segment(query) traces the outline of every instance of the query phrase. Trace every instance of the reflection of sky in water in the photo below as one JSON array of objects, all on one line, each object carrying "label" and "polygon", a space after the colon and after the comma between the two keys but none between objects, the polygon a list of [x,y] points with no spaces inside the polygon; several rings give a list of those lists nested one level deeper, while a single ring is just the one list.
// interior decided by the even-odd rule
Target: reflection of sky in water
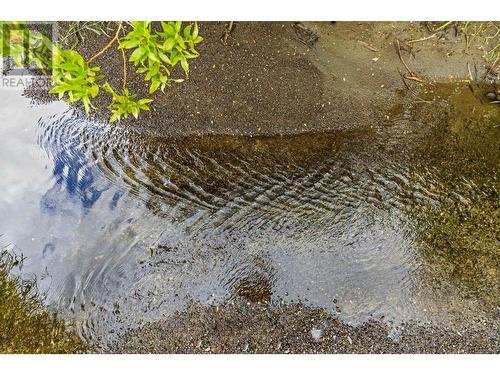
[{"label": "reflection of sky in water", "polygon": [[99,189],[96,185],[96,173],[94,169],[87,164],[83,154],[78,154],[74,155],[58,155],[53,170],[53,175],[55,179],[54,186],[47,191],[43,196],[41,202],[41,207],[42,211],[52,215],[59,210],[61,200],[66,201],[67,199],[74,198],[80,200],[83,208],[90,209],[99,198],[104,190]]},{"label": "reflection of sky in water", "polygon": [[[24,109],[29,106],[28,100],[17,96],[14,92],[0,92],[3,105],[0,113],[2,146],[0,150],[0,212],[0,233],[4,234],[2,244],[12,244],[27,257],[24,269],[42,277],[39,283],[41,288],[48,287],[56,276],[59,290],[49,294],[56,296],[64,283],[64,278],[71,274],[71,262],[75,262],[75,249],[83,239],[84,232],[92,238],[92,231],[103,225],[105,216],[92,215],[92,220],[85,219],[89,212],[110,188],[110,183],[101,176],[96,166],[90,163],[87,156],[79,147],[77,138],[68,139],[68,144],[48,150],[41,149],[37,138],[39,131],[39,118],[66,111],[66,105],[59,103]],[[100,206],[99,211],[115,209],[123,193],[122,189],[114,189],[113,193],[104,198],[108,203]]]},{"label": "reflection of sky in water", "polygon": [[[141,269],[141,265],[147,257],[150,247],[157,242],[161,233],[177,233],[176,226],[151,215],[143,202],[126,194],[128,189],[120,184],[112,183],[102,172],[81,146],[79,138],[66,133],[65,126],[80,129],[81,123],[68,121],[71,117],[63,103],[55,103],[45,106],[29,107],[29,101],[11,92],[1,91],[0,98],[3,104],[0,114],[2,146],[0,150],[0,228],[0,246],[10,245],[26,257],[22,270],[24,277],[36,277],[39,289],[46,297],[46,302],[57,308],[65,315],[78,320],[93,317],[97,328],[109,320],[114,322],[116,317],[105,315],[127,300],[140,300],[144,302],[130,305],[129,310],[140,320],[151,306],[150,319],[159,315],[153,308],[160,305],[171,311],[174,306],[150,300],[160,295],[172,301],[182,288],[165,285],[159,276]],[[199,290],[204,299],[210,298],[213,286],[208,283],[206,289],[195,274],[185,283],[184,294],[188,293],[189,285],[200,284]],[[174,273],[180,277],[180,270],[168,270],[163,274]],[[41,140],[43,131],[53,132]]]}]

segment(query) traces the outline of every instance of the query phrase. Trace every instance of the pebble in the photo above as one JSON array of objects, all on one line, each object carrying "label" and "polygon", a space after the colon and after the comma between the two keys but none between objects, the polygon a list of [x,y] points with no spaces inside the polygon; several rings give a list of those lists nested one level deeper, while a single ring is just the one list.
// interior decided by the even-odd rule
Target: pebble
[{"label": "pebble", "polygon": [[492,92],[490,92],[485,95],[487,99],[488,99],[492,101],[498,100],[498,98],[496,94]]},{"label": "pebble", "polygon": [[321,338],[322,334],[323,333],[321,329],[316,328],[312,328],[310,332],[312,337],[315,342],[319,342]]}]

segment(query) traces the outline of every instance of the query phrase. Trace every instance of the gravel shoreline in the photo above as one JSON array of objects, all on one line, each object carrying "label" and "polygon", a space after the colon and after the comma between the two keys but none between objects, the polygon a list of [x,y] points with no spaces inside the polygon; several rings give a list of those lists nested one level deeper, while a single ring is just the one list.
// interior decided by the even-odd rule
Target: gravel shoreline
[{"label": "gravel shoreline", "polygon": [[469,322],[467,327],[445,328],[436,324],[410,323],[402,325],[395,331],[384,323],[372,321],[357,327],[344,324],[335,316],[320,309],[312,309],[300,304],[293,305],[258,303],[249,302],[241,297],[221,305],[203,305],[192,302],[185,311],[129,331],[101,351],[108,353],[319,353],[496,353],[500,353],[500,327],[498,319]]}]

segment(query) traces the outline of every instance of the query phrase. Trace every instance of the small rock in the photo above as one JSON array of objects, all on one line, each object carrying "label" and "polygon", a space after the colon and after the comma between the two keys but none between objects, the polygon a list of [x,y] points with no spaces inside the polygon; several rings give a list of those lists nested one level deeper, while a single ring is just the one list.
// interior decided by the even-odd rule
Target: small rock
[{"label": "small rock", "polygon": [[493,101],[497,100],[497,95],[495,93],[491,92],[488,93],[484,96],[491,101]]},{"label": "small rock", "polygon": [[319,342],[321,338],[322,334],[323,333],[321,329],[313,328],[310,332],[312,337],[315,342]]},{"label": "small rock", "polygon": [[349,337],[351,336],[347,336],[348,343],[349,342],[352,346],[353,342],[353,340]]}]

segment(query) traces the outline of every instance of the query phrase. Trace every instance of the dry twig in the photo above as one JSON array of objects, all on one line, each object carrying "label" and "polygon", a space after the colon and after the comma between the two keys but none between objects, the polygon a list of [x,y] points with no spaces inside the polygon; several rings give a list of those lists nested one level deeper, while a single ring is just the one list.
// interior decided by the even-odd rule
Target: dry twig
[{"label": "dry twig", "polygon": [[374,47],[363,41],[359,40],[358,39],[358,43],[359,43],[366,48],[373,52],[379,52],[380,50]]},{"label": "dry twig", "polygon": [[415,81],[421,83],[425,83],[425,81],[418,77],[417,74],[412,71],[407,64],[404,59],[401,53],[400,43],[398,39],[396,39],[396,49],[400,60],[406,69],[408,73],[402,76],[406,79]]},{"label": "dry twig", "polygon": [[467,67],[469,76],[469,80],[472,81],[473,81],[473,77],[471,71],[470,64],[471,63],[467,62]]},{"label": "dry twig", "polygon": [[434,35],[431,35],[427,37],[425,37],[418,39],[407,41],[404,43],[409,44],[410,44],[423,41],[431,39],[437,36],[435,35],[437,34],[432,34]]},{"label": "dry twig", "polygon": [[224,26],[224,32],[221,38],[222,43],[225,47],[227,44],[227,40],[229,37],[234,28],[234,21],[230,21],[229,23]]}]

